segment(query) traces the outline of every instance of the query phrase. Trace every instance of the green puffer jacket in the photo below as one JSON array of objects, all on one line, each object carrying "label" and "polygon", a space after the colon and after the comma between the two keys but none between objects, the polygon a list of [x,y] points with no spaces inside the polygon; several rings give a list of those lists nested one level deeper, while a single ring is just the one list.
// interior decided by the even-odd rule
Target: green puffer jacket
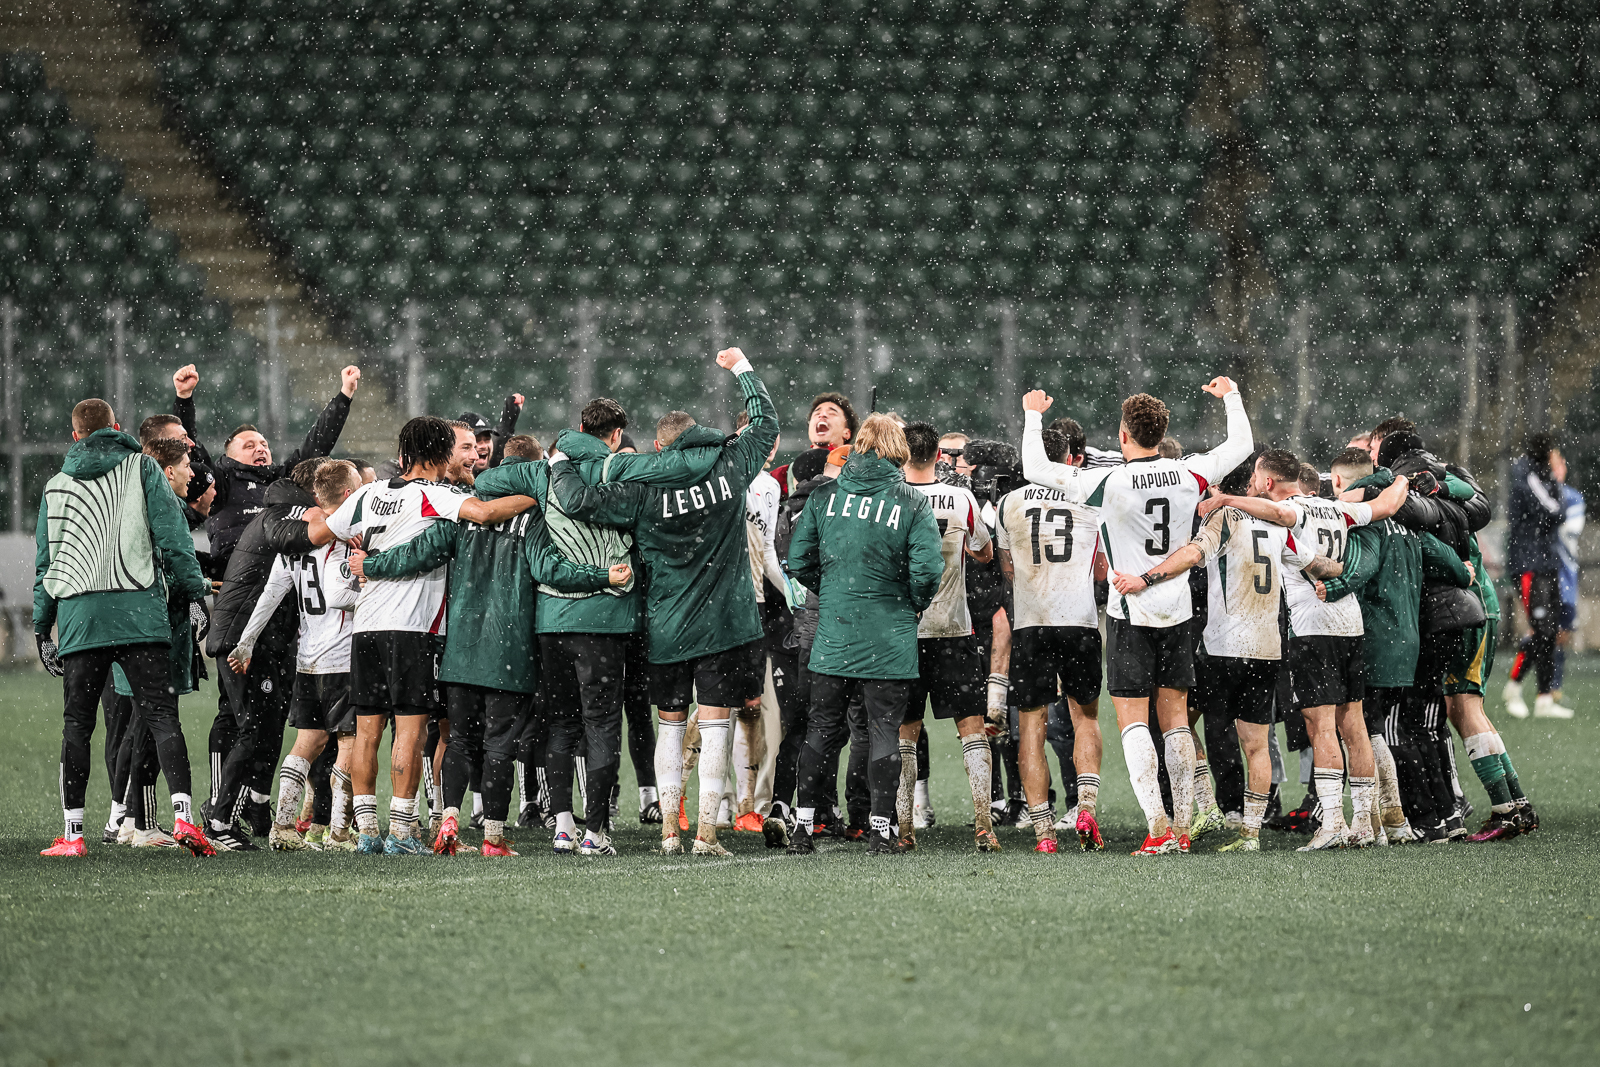
[{"label": "green puffer jacket", "polygon": [[837,479],[813,490],[795,528],[789,547],[788,567],[796,580],[818,594],[816,635],[808,665],[812,672],[857,679],[910,679],[918,676],[917,616],[936,596],[944,569],[941,534],[926,495],[906,485],[901,470],[875,454],[852,454]]},{"label": "green puffer jacket", "polygon": [[47,483],[36,526],[36,572],[33,621],[36,633],[44,635],[55,625],[59,652],[63,655],[99,648],[133,644],[172,644],[174,625],[169,615],[169,591],[195,602],[210,594],[210,583],[203,577],[179,502],[154,460],[142,455],[137,439],[119,430],[103,429],[76,443],[68,453],[61,471]]},{"label": "green puffer jacket", "polygon": [[384,579],[404,578],[431,571],[450,562],[445,650],[440,663],[439,681],[530,694],[538,685],[537,653],[534,647],[535,581],[564,591],[589,592],[608,586],[608,570],[568,561],[553,549],[539,508],[532,508],[492,528],[469,522],[437,522],[408,543],[368,556],[363,568],[369,577]]},{"label": "green puffer jacket", "polygon": [[[605,460],[600,456],[556,464],[551,473],[554,502],[571,518],[633,531],[645,570],[650,663],[679,663],[750,643],[764,636],[751,578],[745,527],[745,493],[777,441],[778,425],[767,389],[752,371],[737,376],[751,422],[744,433],[730,441],[710,426],[691,425],[660,454],[616,456],[604,484],[588,484],[588,477],[602,477]],[[586,452],[595,438],[569,431],[557,441]],[[714,460],[708,468],[701,465],[708,455]]]},{"label": "green puffer jacket", "polygon": [[[1413,532],[1390,518],[1350,530],[1342,574],[1325,582],[1327,600],[1332,602],[1355,593],[1361,604],[1365,634],[1363,645],[1368,687],[1408,687],[1414,684],[1420,644],[1420,602],[1425,580],[1447,581],[1463,588],[1473,583],[1457,554],[1432,534]],[[1361,480],[1349,488],[1364,488],[1368,480]]]}]

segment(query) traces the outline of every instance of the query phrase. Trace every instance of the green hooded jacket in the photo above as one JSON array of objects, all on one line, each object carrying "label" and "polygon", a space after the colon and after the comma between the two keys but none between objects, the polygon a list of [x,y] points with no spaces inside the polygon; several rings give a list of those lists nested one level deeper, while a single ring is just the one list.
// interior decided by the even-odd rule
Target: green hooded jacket
[{"label": "green hooded jacket", "polygon": [[[574,519],[632,530],[644,565],[650,663],[664,664],[696,659],[755,641],[764,635],[752,585],[745,527],[745,494],[751,482],[762,469],[777,440],[778,425],[768,392],[753,371],[737,376],[751,422],[744,433],[730,440],[711,427],[692,425],[659,454],[618,456],[627,464],[612,463],[607,483],[588,484],[586,478],[605,474],[603,457],[556,464],[551,474],[554,503]],[[595,437],[569,432],[557,441],[587,451],[584,437],[605,449]],[[707,454],[713,459],[709,467],[699,466]]]},{"label": "green hooded jacket", "polygon": [[608,570],[570,562],[552,548],[540,509],[534,507],[492,528],[467,521],[435,523],[412,541],[368,556],[363,568],[370,577],[384,579],[404,578],[431,571],[450,562],[446,636],[439,674],[440,682],[530,694],[536,691],[538,682],[537,656],[534,649],[535,581],[572,592],[589,592],[608,586]]},{"label": "green hooded jacket", "polygon": [[[549,470],[547,462],[508,456],[500,465],[476,477],[475,493],[485,500],[510,495],[527,495],[538,499],[550,539],[562,555],[571,560],[605,568],[618,563],[631,563],[636,575],[626,586],[585,593],[562,592],[542,582],[537,591],[535,633],[586,633],[625,634],[637,632],[644,627],[640,564],[633,558],[631,535],[609,527],[577,521],[554,507],[549,495]],[[588,435],[579,435],[592,441],[604,452],[605,444]]]},{"label": "green hooded jacket", "polygon": [[[1388,688],[1413,686],[1420,647],[1420,604],[1425,580],[1445,580],[1463,588],[1471,585],[1471,578],[1454,551],[1432,534],[1415,532],[1390,519],[1350,530],[1342,575],[1324,581],[1329,603],[1355,593],[1361,604],[1365,634],[1363,642],[1367,686]],[[1369,478],[1352,484],[1351,489],[1367,487]]]},{"label": "green hooded jacket", "polygon": [[169,590],[191,601],[200,601],[212,591],[201,571],[179,502],[154,460],[143,456],[137,439],[119,430],[102,428],[72,446],[59,473],[47,483],[36,526],[36,572],[33,619],[36,633],[46,636],[55,625],[60,655],[128,644],[172,644],[175,625],[169,614]]},{"label": "green hooded jacket", "polygon": [[934,601],[943,573],[942,537],[926,494],[905,484],[901,470],[875,454],[855,453],[848,459],[838,478],[813,490],[793,531],[787,565],[795,580],[818,594],[818,625],[808,665],[811,672],[856,679],[915,679],[919,674],[917,635],[919,613]]},{"label": "green hooded jacket", "polygon": [[[1470,538],[1469,561],[1474,568],[1476,588],[1488,619],[1499,620],[1500,605],[1493,581],[1484,564],[1477,536],[1473,534]],[[1448,495],[1453,499],[1464,502],[1472,499],[1477,491],[1465,481],[1447,473],[1444,483]]]}]

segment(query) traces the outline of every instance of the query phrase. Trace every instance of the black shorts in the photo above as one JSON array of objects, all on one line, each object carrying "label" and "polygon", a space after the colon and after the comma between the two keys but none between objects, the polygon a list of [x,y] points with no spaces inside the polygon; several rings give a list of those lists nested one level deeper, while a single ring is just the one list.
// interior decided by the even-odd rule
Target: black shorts
[{"label": "black shorts", "polygon": [[335,734],[355,733],[356,726],[354,709],[349,699],[349,672],[327,674],[297,673],[294,681],[290,709],[290,724],[297,729],[323,730]]},{"label": "black shorts", "polygon": [[1059,692],[1083,706],[1095,705],[1102,683],[1102,637],[1095,627],[1034,626],[1013,631],[1010,665],[1011,703],[1024,709],[1055,703]]},{"label": "black shorts", "polygon": [[1195,656],[1195,684],[1192,695],[1193,707],[1211,723],[1214,716],[1223,721],[1230,719],[1263,726],[1272,724],[1275,693],[1282,664],[1280,660],[1251,659],[1238,657],[1211,656],[1201,651]]},{"label": "black shorts", "polygon": [[1158,628],[1137,626],[1108,615],[1107,620],[1107,663],[1108,689],[1113,697],[1130,698],[1148,698],[1156,687],[1188,691],[1194,684],[1194,644],[1191,619],[1172,627]]},{"label": "black shorts", "polygon": [[406,631],[370,631],[353,634],[350,678],[350,697],[358,715],[396,714],[400,715],[437,714],[445,711],[438,684],[439,661],[444,638],[439,635]]},{"label": "black shorts", "polygon": [[761,697],[764,681],[764,639],[759,639],[747,644],[693,659],[667,664],[652,664],[650,668],[651,701],[660,709],[671,711],[686,710],[692,702],[713,707],[740,708],[746,701]]},{"label": "black shorts", "polygon": [[1362,700],[1366,694],[1362,636],[1292,636],[1288,646],[1294,705],[1302,709],[1351,703]]},{"label": "black shorts", "polygon": [[930,700],[935,719],[960,719],[985,715],[987,672],[981,645],[977,638],[970,636],[918,638],[919,678],[912,681],[905,721],[920,721]]}]

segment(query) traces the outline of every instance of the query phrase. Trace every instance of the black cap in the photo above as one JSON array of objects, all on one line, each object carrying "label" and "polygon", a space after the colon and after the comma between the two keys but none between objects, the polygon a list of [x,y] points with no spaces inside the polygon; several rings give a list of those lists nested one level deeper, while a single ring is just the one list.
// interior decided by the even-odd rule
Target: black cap
[{"label": "black cap", "polygon": [[458,421],[465,422],[475,435],[491,434],[495,431],[482,416],[471,412],[465,412],[460,416]]},{"label": "black cap", "polygon": [[1377,460],[1378,466],[1391,467],[1400,456],[1408,452],[1420,450],[1424,447],[1422,440],[1417,434],[1402,431],[1385,435],[1380,444]]},{"label": "black cap", "polygon": [[619,444],[619,451],[626,449],[633,449],[637,452],[637,446],[631,437],[624,431],[621,436]]},{"label": "black cap", "polygon": [[821,476],[830,450],[826,448],[813,448],[801,453],[790,464],[790,469],[795,485]]},{"label": "black cap", "polygon": [[186,502],[192,506],[208,491],[215,481],[214,475],[209,468],[203,465],[193,465],[193,473],[185,497]]}]

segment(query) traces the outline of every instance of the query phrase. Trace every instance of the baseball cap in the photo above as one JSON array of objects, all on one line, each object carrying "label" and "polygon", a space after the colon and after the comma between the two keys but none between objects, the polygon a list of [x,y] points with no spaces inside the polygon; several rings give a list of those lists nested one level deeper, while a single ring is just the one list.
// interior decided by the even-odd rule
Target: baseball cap
[{"label": "baseball cap", "polygon": [[491,434],[495,431],[481,415],[470,412],[461,413],[458,421],[466,423],[471,429],[475,435]]}]

